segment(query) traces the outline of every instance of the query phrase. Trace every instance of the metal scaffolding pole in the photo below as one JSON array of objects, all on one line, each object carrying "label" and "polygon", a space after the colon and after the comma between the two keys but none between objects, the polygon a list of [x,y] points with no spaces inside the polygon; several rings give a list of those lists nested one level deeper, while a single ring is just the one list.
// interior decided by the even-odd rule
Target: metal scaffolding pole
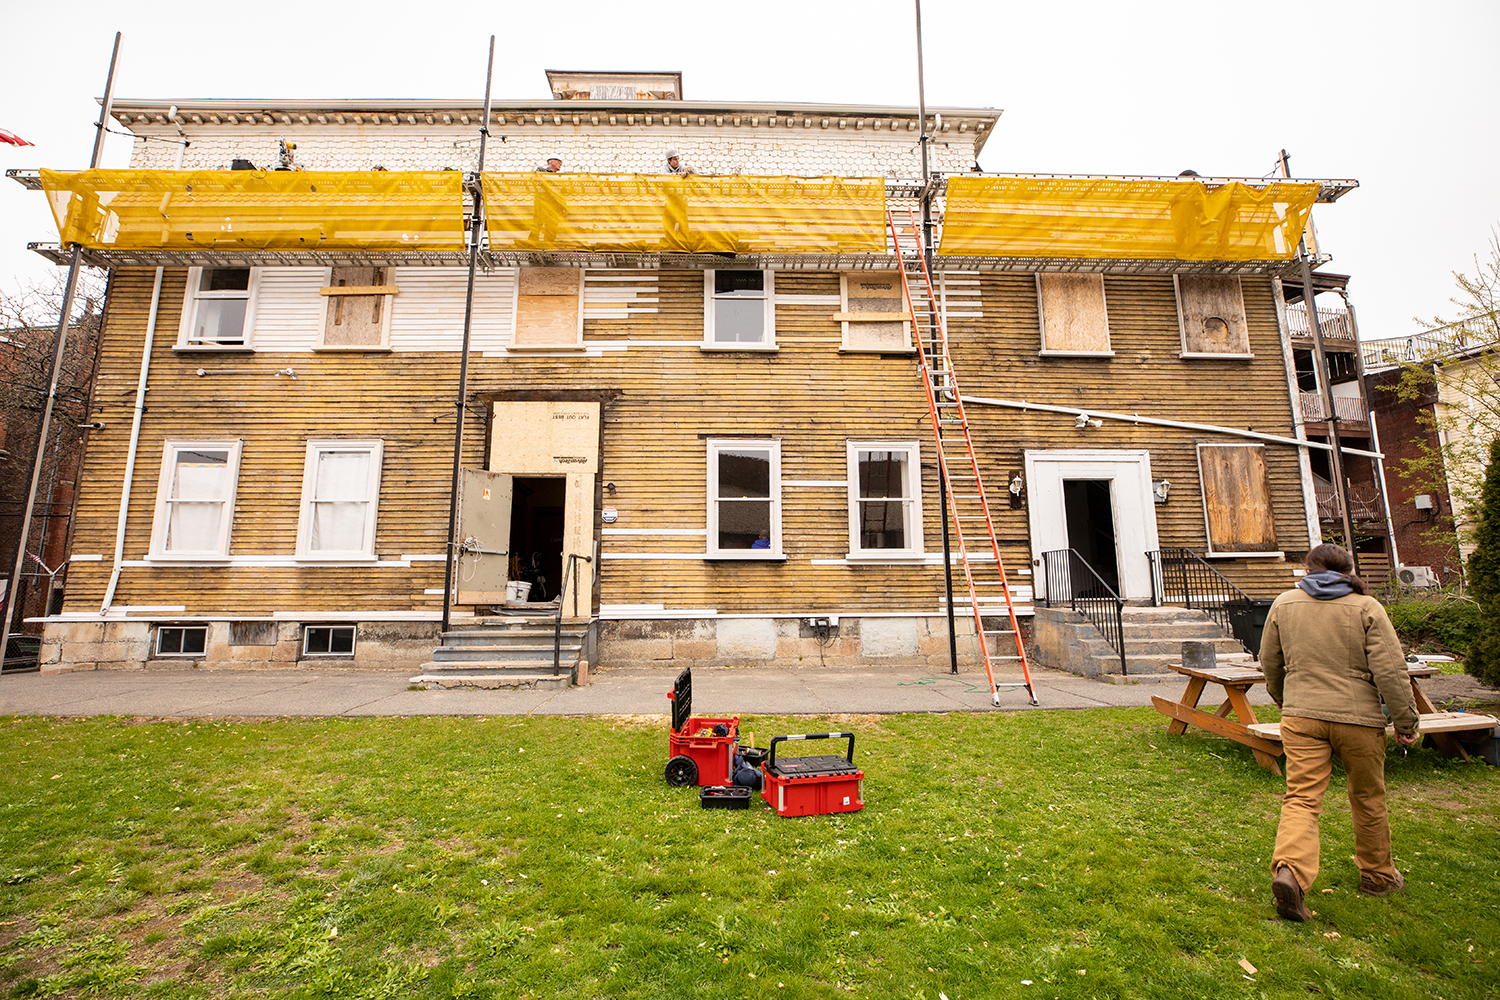
[{"label": "metal scaffolding pole", "polygon": [[[28,494],[17,540],[15,557],[0,624],[0,665],[8,649],[28,546],[31,525],[44,464],[46,445],[60,382],[72,307],[79,278],[81,246],[75,242],[70,249],[70,266],[54,340],[49,388],[42,412]],[[107,127],[112,105],[112,95],[122,36],[116,32],[89,169],[97,169],[101,159]]]},{"label": "metal scaffolding pole", "polygon": [[454,574],[456,559],[456,535],[464,425],[467,401],[468,363],[471,340],[474,287],[479,245],[484,229],[483,196],[480,180],[484,165],[491,110],[491,88],[494,58],[495,35],[491,35],[489,43],[489,52],[486,76],[484,113],[480,128],[480,141],[476,171],[468,181],[473,201],[464,322],[462,340],[459,382],[456,406],[449,517],[446,542],[445,580],[441,632],[446,634],[450,625],[455,583]]}]

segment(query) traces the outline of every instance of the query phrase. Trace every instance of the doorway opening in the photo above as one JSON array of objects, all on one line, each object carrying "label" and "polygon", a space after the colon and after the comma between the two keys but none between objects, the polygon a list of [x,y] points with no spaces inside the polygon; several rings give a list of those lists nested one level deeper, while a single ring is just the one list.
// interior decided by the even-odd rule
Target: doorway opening
[{"label": "doorway opening", "polygon": [[[1067,542],[1117,595],[1120,591],[1115,522],[1110,480],[1064,480],[1063,487]],[[1073,579],[1075,596],[1094,596],[1089,593],[1097,590],[1097,584],[1090,575],[1086,580]]]},{"label": "doorway opening", "polygon": [[562,477],[517,477],[513,479],[510,543],[511,560],[510,579],[532,584],[528,601],[534,603],[552,600],[561,586],[566,495],[566,479]]}]

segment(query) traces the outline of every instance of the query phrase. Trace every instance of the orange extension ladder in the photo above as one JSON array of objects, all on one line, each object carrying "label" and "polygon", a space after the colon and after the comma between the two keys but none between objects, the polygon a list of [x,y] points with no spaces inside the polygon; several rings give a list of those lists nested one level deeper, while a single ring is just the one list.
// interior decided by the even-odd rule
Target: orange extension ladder
[{"label": "orange extension ladder", "polygon": [[[1038,704],[991,513],[949,349],[948,338],[923,248],[921,230],[912,209],[908,209],[908,225],[903,233],[889,210],[886,218],[898,257],[907,306],[919,343],[918,357],[934,430],[940,471],[945,483],[956,544],[981,655],[995,706],[1000,704],[999,687],[1025,687],[1032,705]],[[980,591],[991,593],[998,586],[1008,613],[1009,629],[985,629]],[[967,538],[982,523],[994,561],[971,557]],[[996,682],[995,662],[1019,662],[1023,681]],[[929,319],[920,319],[913,285],[924,300]],[[1007,642],[1014,644],[1014,655],[1000,652]],[[990,598],[982,602],[998,610],[999,598]],[[991,652],[991,636],[997,650]]]}]

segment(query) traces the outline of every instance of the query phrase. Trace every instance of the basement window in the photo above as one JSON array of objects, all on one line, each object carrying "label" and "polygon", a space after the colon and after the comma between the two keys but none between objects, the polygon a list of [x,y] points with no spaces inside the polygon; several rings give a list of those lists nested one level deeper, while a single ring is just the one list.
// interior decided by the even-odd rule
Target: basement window
[{"label": "basement window", "polygon": [[355,648],[356,626],[350,625],[308,625],[304,629],[303,657],[336,656],[352,656]]},{"label": "basement window", "polygon": [[198,626],[159,626],[157,632],[156,655],[161,657],[176,656],[203,656],[206,651],[207,625]]}]

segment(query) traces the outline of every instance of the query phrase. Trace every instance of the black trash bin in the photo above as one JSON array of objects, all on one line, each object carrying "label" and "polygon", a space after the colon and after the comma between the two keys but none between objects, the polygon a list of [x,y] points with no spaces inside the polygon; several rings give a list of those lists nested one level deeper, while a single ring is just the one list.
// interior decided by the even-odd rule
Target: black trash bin
[{"label": "black trash bin", "polygon": [[1225,605],[1234,638],[1244,645],[1250,654],[1258,658],[1264,628],[1273,600],[1251,599],[1230,602]]}]

